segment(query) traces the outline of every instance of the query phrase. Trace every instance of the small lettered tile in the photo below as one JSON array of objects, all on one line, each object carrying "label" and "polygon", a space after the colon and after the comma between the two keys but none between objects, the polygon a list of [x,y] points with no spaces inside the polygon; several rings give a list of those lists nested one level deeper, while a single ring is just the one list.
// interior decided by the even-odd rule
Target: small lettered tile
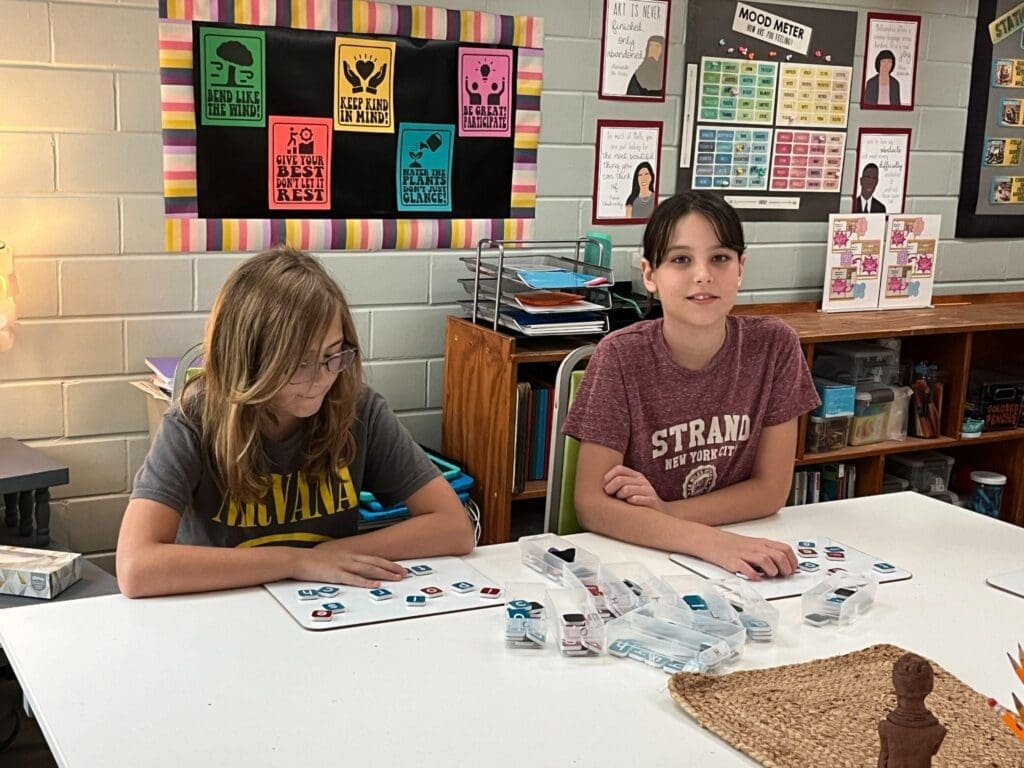
[{"label": "small lettered tile", "polygon": [[369,590],[369,596],[371,600],[379,602],[385,601],[391,599],[393,596],[393,592],[384,588],[378,588]]},{"label": "small lettered tile", "polygon": [[429,586],[421,589],[420,591],[429,598],[436,598],[441,596],[444,594],[442,589],[438,587],[434,586]]},{"label": "small lettered tile", "polygon": [[476,589],[475,585],[469,582],[461,581],[452,584],[451,586],[452,590],[458,593],[463,594],[471,592]]},{"label": "small lettered tile", "polygon": [[407,608],[420,608],[424,607],[427,601],[427,597],[424,595],[408,595],[405,600]]},{"label": "small lettered tile", "polygon": [[817,571],[820,567],[817,563],[806,561],[799,563],[799,567],[801,571],[808,572],[813,572]]},{"label": "small lettered tile", "polygon": [[480,589],[481,598],[496,599],[502,596],[502,589],[495,587],[484,587]]},{"label": "small lettered tile", "polygon": [[298,599],[304,601],[320,599],[322,596],[317,589],[304,588],[297,590]]},{"label": "small lettered tile", "polygon": [[341,592],[340,588],[334,586],[326,585],[320,587],[317,591],[321,597],[332,597],[336,596]]},{"label": "small lettered tile", "polygon": [[346,610],[345,606],[339,602],[328,602],[322,604],[321,607],[324,610],[329,611],[333,614],[343,614]]},{"label": "small lettered tile", "polygon": [[333,612],[329,610],[319,609],[312,611],[311,615],[312,621],[323,622],[328,622],[332,620]]},{"label": "small lettered tile", "polygon": [[433,569],[431,566],[424,564],[412,565],[409,570],[415,575],[425,575],[433,573]]},{"label": "small lettered tile", "polygon": [[881,573],[887,573],[891,572],[896,569],[892,564],[885,562],[877,562],[873,564],[873,569]]}]

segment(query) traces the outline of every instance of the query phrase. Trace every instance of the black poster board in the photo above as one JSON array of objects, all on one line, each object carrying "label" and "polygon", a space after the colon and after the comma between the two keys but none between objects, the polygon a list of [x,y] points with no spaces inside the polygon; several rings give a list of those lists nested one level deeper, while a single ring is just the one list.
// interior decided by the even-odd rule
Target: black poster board
[{"label": "black poster board", "polygon": [[[991,23],[1022,5],[1020,0],[979,0],[972,68],[956,227],[956,237],[986,238],[1024,237],[1024,166],[1021,162],[1020,144],[1017,144],[1017,163],[1010,165],[989,165],[991,143],[993,156],[999,149],[1001,162],[1010,162],[1010,151],[1003,139],[1024,141],[1024,128],[1021,124],[1021,109],[1024,104],[1024,81],[1020,81],[1021,72],[1014,73],[1012,64],[1009,68],[1010,83],[1016,77],[1021,86],[995,86],[998,63],[1017,60],[1024,64],[1024,30],[1017,28],[993,45],[989,27]],[[1008,102],[1017,104],[1016,125],[1005,124],[1002,118]],[[994,203],[998,197],[1008,198],[1010,202]],[[1005,195],[997,194],[997,189],[1006,191]]]},{"label": "black poster board", "polygon": [[[807,7],[721,0],[691,0],[688,4],[685,47],[686,86],[680,168],[677,177],[677,192],[701,187],[694,184],[700,126],[710,126],[701,119],[701,62],[703,57],[733,60],[737,62],[774,63],[780,65],[806,64],[816,68],[853,67],[857,13]],[[769,187],[760,191],[709,186],[740,207],[742,218],[749,221],[820,221],[839,210],[841,177],[832,192],[774,191]],[[844,118],[841,125],[831,123],[802,125],[777,123],[775,105],[781,100],[782,80],[777,77],[770,124],[757,125],[718,121],[712,124],[716,131],[721,129],[787,131],[791,130],[841,133],[842,153],[845,157],[850,100],[846,98]],[[749,17],[768,22],[763,26],[797,43],[806,42],[806,54],[765,39],[733,31],[734,23],[745,7],[752,10]],[[799,197],[799,208],[775,208],[772,200]],[[847,93],[856,87],[850,82]],[[837,136],[833,150],[839,149]],[[769,156],[769,166],[776,158]],[[688,167],[681,166],[689,158]]]}]

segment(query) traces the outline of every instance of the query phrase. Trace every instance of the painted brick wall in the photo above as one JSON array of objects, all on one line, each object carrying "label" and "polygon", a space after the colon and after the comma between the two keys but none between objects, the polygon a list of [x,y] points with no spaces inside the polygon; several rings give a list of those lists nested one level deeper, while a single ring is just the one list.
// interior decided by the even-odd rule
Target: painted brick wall
[{"label": "painted brick wall", "polygon": [[[113,548],[130,484],[147,448],[145,400],[128,382],[144,372],[143,355],[175,355],[200,338],[206,313],[225,275],[242,257],[230,254],[170,255],[163,252],[156,3],[151,0],[88,3],[0,0],[0,237],[13,244],[23,296],[19,305],[23,320],[15,350],[0,357],[0,433],[25,439],[71,465],[72,484],[58,491],[54,526],[57,543],[102,556]],[[675,184],[685,2],[675,0],[669,46],[669,96],[663,106],[601,102],[596,98],[602,0],[445,0],[441,6],[546,16],[546,38],[537,237],[570,238],[589,230],[596,119],[628,117],[666,121],[662,190],[671,190]],[[945,215],[939,276],[942,292],[1020,290],[1024,284],[1021,241],[957,241],[952,239],[965,122],[975,0],[850,0],[826,5],[861,11],[857,47],[862,48],[865,9],[924,13],[917,109],[912,113],[854,112],[847,168],[853,165],[857,125],[910,125],[914,130],[908,210]],[[380,389],[420,441],[439,444],[444,319],[461,293],[454,280],[463,273],[455,252],[351,253],[325,254],[325,263],[346,289],[354,305],[373,384]],[[825,225],[757,223],[747,228],[751,247],[743,302],[817,298],[823,275]],[[617,244],[615,268],[627,274],[641,233],[638,226],[609,228]],[[858,55],[854,77],[859,84],[861,61]]]}]

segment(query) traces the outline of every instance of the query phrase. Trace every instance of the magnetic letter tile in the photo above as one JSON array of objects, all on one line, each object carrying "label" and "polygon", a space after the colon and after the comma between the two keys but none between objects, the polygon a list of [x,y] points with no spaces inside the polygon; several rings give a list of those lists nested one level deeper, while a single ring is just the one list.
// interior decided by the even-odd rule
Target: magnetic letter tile
[{"label": "magnetic letter tile", "polygon": [[370,599],[376,601],[384,601],[392,598],[393,594],[390,590],[383,588],[369,590]]},{"label": "magnetic letter tile", "polygon": [[435,586],[429,586],[419,590],[429,598],[435,598],[439,597],[443,594],[443,590]]},{"label": "magnetic letter tile", "polygon": [[341,590],[337,587],[333,586],[321,586],[317,591],[321,597],[333,597],[339,594]]},{"label": "magnetic letter tile", "polygon": [[502,594],[502,589],[495,587],[484,587],[480,589],[480,595],[485,598],[494,599],[499,598]]},{"label": "magnetic letter tile", "polygon": [[321,604],[322,609],[330,612],[336,614],[340,614],[345,612],[345,607],[342,603],[338,602],[329,602]]},{"label": "magnetic letter tile", "polygon": [[475,586],[471,583],[462,581],[451,584],[452,590],[458,593],[464,594],[475,590]]},{"label": "magnetic letter tile", "polygon": [[426,575],[434,572],[431,566],[424,564],[420,564],[411,566],[410,571],[415,575]]},{"label": "magnetic letter tile", "polygon": [[297,593],[299,600],[312,600],[319,599],[321,596],[318,590],[314,589],[299,589]]},{"label": "magnetic letter tile", "polygon": [[320,609],[312,611],[311,617],[313,621],[331,621],[333,614],[330,610],[325,610]]},{"label": "magnetic letter tile", "polygon": [[412,608],[424,607],[427,600],[426,596],[422,595],[411,595],[406,597],[406,603],[407,607]]}]

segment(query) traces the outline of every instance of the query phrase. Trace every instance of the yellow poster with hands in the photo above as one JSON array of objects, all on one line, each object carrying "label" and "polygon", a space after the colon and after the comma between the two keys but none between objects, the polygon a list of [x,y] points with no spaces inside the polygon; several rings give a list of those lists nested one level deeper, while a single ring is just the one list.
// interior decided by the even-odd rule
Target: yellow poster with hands
[{"label": "yellow poster with hands", "polygon": [[335,87],[334,124],[335,130],[357,132],[394,133],[394,111],[393,96],[395,43],[367,39],[338,37],[335,42]]}]

